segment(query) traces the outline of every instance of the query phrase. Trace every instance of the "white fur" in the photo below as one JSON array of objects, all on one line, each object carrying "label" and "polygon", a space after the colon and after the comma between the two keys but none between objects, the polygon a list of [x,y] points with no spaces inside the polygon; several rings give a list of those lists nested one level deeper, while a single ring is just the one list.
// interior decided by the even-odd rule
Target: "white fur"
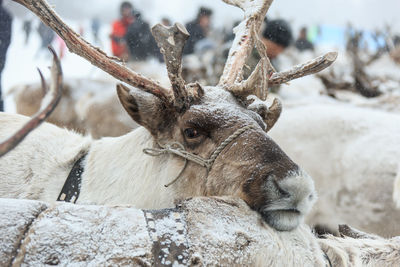
[{"label": "white fur", "polygon": [[[173,189],[163,187],[177,175],[183,165],[184,161],[173,156],[151,157],[144,154],[142,149],[153,146],[151,135],[141,127],[122,137],[106,138],[95,140],[55,126],[45,122],[14,149],[0,159],[0,196],[36,199],[55,202],[74,163],[84,152],[89,151],[85,161],[85,170],[82,177],[81,193],[77,203],[116,204],[132,204],[140,208],[160,208],[171,206],[175,197]],[[0,141],[12,135],[16,129],[20,128],[29,118],[23,116],[1,113],[0,128]]]},{"label": "white fur", "polygon": [[[88,149],[92,141],[90,138],[81,136],[70,131],[66,131],[48,123],[44,123],[31,133],[14,149],[0,159],[0,195],[3,197],[12,197],[38,199],[49,201],[54,201],[60,192],[65,180],[80,152]],[[0,123],[0,140],[4,140],[9,137],[26,122],[29,118],[18,115],[11,115],[4,113],[0,113],[1,118]]]},{"label": "white fur", "polygon": [[[392,195],[397,196],[400,202],[399,192],[400,134],[400,115],[342,104],[333,104],[318,105],[309,103],[300,107],[286,109],[275,127],[271,130],[270,135],[294,161],[304,168],[314,179],[319,198],[309,218],[309,223],[327,226],[331,229],[336,229],[337,225],[345,223],[367,232],[371,232],[386,236],[400,235],[400,211],[396,209],[392,199]],[[397,174],[397,180],[394,192],[392,188]]]},{"label": "white fur", "polygon": [[[164,208],[172,205],[175,197],[173,188],[163,187],[177,175],[182,168],[184,161],[179,158],[167,155],[162,157],[152,157],[143,153],[144,148],[153,147],[153,139],[149,133],[142,126],[128,134],[117,138],[104,138],[93,142],[86,161],[85,170],[83,177],[82,192],[82,198],[79,199],[79,203],[88,203],[93,202],[97,204],[135,204],[136,207],[145,208]],[[101,196],[98,192],[102,192]]]},{"label": "white fur", "polygon": [[375,267],[392,266],[400,266],[400,256],[399,252],[400,248],[400,241],[399,237],[388,239],[378,237],[373,239],[369,238],[356,239],[347,237],[343,238],[331,236],[328,236],[324,239],[318,239],[318,242],[321,248],[328,256],[333,266]]}]

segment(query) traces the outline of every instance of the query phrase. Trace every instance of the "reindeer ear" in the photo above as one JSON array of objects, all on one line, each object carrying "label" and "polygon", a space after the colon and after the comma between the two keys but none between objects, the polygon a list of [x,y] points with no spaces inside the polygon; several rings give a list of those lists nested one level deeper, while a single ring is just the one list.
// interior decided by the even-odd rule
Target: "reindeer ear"
[{"label": "reindeer ear", "polygon": [[266,125],[266,127],[265,131],[267,132],[272,128],[279,118],[282,110],[282,105],[279,99],[278,98],[274,98],[272,104],[268,107],[267,103],[252,95],[251,95],[249,96],[248,96],[245,102],[247,106],[247,109],[251,110],[255,112],[261,116]]},{"label": "reindeer ear", "polygon": [[166,117],[169,112],[165,112],[165,106],[160,99],[155,96],[151,94],[135,88],[129,88],[122,84],[117,84],[117,94],[122,105],[127,112],[133,119],[137,123],[149,130],[152,135],[156,135],[160,130],[162,130],[171,119],[172,116]]}]

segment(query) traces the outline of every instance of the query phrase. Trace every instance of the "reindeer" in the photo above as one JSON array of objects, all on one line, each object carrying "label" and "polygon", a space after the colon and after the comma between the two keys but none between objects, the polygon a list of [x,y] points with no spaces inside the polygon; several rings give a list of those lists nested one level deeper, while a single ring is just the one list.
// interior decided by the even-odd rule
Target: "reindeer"
[{"label": "reindeer", "polygon": [[[320,71],[330,65],[336,59],[337,53],[329,53],[282,73],[273,73],[266,54],[266,49],[258,36],[261,23],[273,0],[223,0],[244,10],[245,18],[235,30],[236,35],[220,80],[216,87],[203,86],[198,83],[186,84],[181,75],[181,61],[184,44],[189,35],[180,23],[168,28],[158,24],[152,28],[152,32],[164,56],[172,89],[168,89],[153,81],[136,73],[98,49],[93,47],[66,25],[44,0],[14,0],[31,10],[65,40],[69,49],[133,88],[123,84],[117,84],[117,94],[122,105],[132,119],[142,126],[121,137],[95,140],[46,123],[32,133],[16,148],[0,159],[0,196],[36,199],[48,201],[61,200],[85,204],[130,204],[144,209],[169,207],[177,200],[194,196],[215,196],[228,195],[239,196],[253,209],[259,212],[264,220],[277,230],[291,230],[297,227],[311,208],[316,199],[313,181],[302,169],[291,160],[267,134],[279,117],[282,104],[275,98],[269,107],[266,103],[268,86],[283,83],[295,78]],[[2,114],[0,118],[0,140],[11,134],[13,129],[20,127],[28,118],[22,116]],[[243,80],[241,73],[247,57],[255,45],[262,58],[247,80]]]}]

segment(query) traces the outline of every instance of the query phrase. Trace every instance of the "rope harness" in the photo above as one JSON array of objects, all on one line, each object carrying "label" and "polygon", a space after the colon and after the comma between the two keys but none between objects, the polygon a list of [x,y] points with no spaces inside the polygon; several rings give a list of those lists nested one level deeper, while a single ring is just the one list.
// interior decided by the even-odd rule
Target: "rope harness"
[{"label": "rope harness", "polygon": [[208,159],[206,159],[198,155],[192,153],[185,150],[185,148],[182,144],[178,142],[174,142],[164,145],[157,143],[160,148],[147,148],[143,149],[144,153],[151,156],[160,156],[166,154],[173,154],[181,157],[185,159],[185,163],[182,169],[176,177],[169,183],[163,186],[167,187],[171,185],[177,181],[180,177],[184,171],[189,160],[207,169],[206,178],[208,175],[208,173],[211,169],[215,161],[218,156],[227,145],[246,131],[251,129],[255,129],[255,126],[251,125],[247,125],[237,130],[221,143],[214,151]]}]

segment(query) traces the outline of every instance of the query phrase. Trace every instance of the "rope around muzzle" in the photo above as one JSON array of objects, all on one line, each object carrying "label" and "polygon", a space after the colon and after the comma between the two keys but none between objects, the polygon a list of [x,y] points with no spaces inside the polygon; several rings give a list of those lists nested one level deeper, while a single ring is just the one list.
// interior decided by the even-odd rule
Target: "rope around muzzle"
[{"label": "rope around muzzle", "polygon": [[181,157],[185,159],[185,163],[182,169],[179,173],[176,178],[169,183],[163,186],[167,187],[171,185],[177,181],[180,177],[184,171],[189,160],[201,166],[206,168],[207,171],[206,176],[207,177],[209,172],[212,168],[213,164],[218,156],[227,145],[242,134],[248,130],[257,128],[253,125],[247,125],[237,130],[221,143],[214,151],[208,159],[206,159],[198,155],[192,153],[185,150],[185,148],[182,144],[178,142],[174,142],[164,145],[158,144],[159,148],[147,148],[143,149],[144,153],[151,156],[160,156],[166,154],[173,154]]}]

